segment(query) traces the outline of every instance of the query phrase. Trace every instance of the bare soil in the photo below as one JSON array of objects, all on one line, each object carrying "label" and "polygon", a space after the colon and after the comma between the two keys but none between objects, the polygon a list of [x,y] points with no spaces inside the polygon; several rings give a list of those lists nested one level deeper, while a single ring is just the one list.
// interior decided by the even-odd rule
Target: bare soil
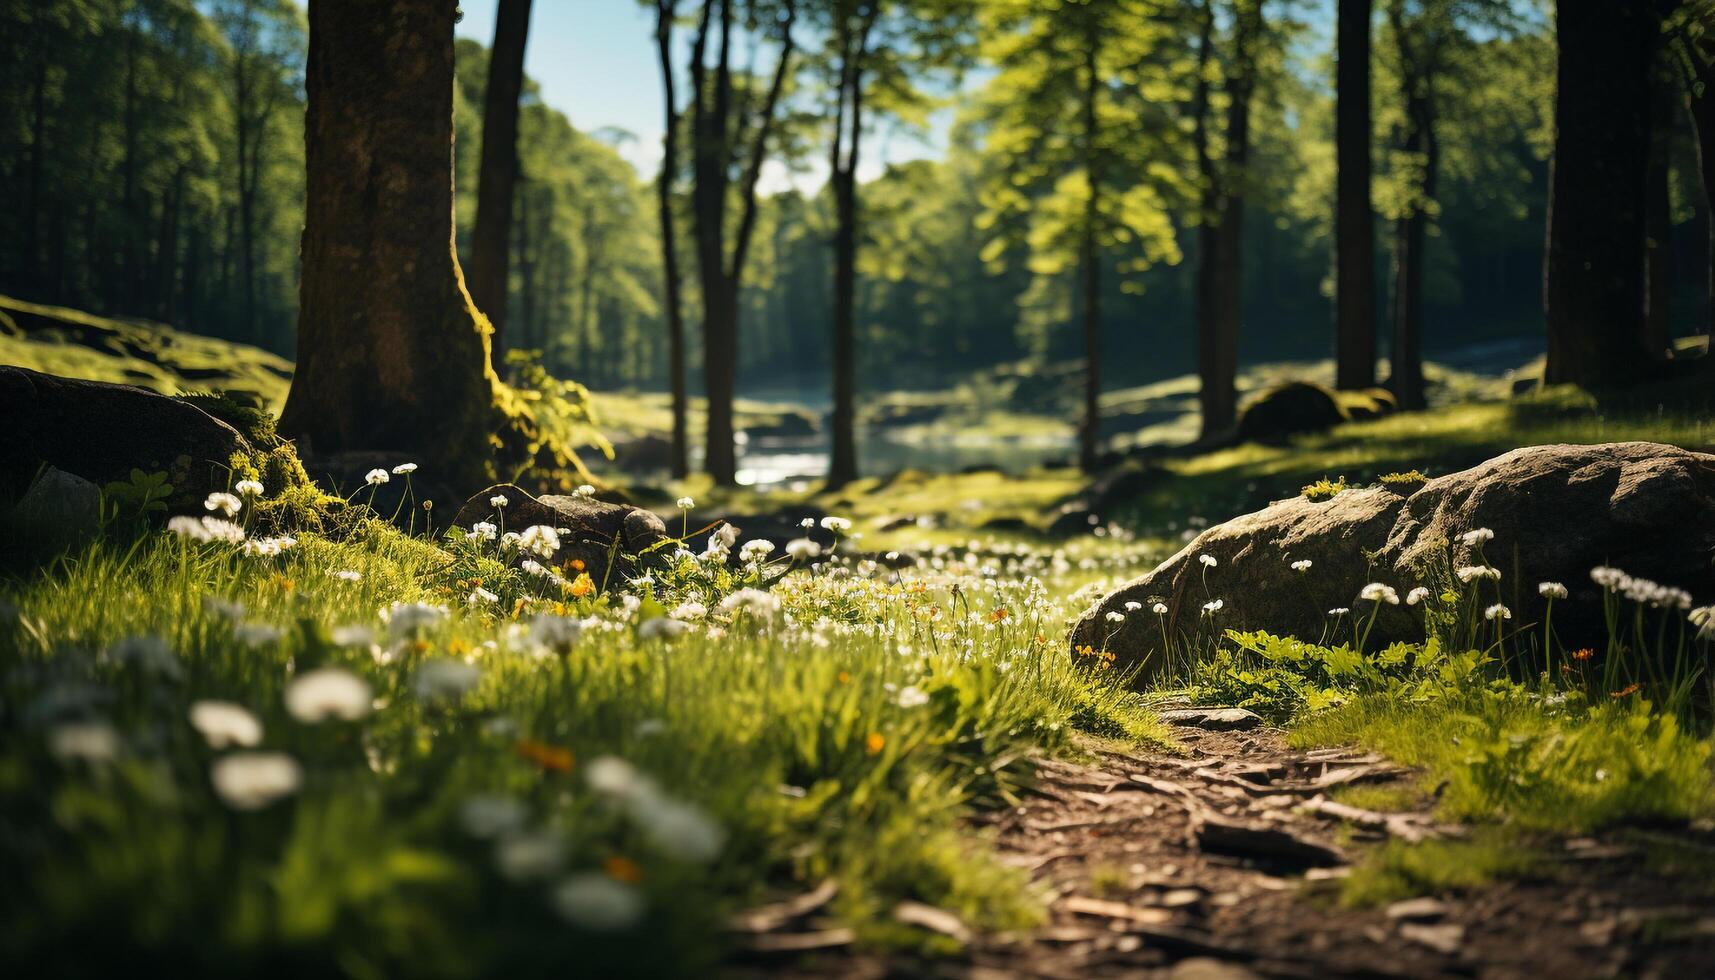
[{"label": "bare soil", "polygon": [[[1378,908],[1350,908],[1339,904],[1339,881],[1366,850],[1394,835],[1410,839],[1467,832],[1435,822],[1428,794],[1417,811],[1390,815],[1344,807],[1327,796],[1338,785],[1418,778],[1416,774],[1361,751],[1292,749],[1278,730],[1218,731],[1180,729],[1183,754],[1134,755],[1092,744],[1090,764],[1041,761],[1035,790],[1022,805],[973,820],[1007,863],[1027,870],[1050,897],[1049,922],[1027,933],[972,936],[948,913],[906,903],[897,918],[966,942],[964,956],[949,961],[851,953],[845,930],[816,931],[791,913],[766,922],[775,931],[751,935],[757,948],[740,972],[764,975],[1004,978],[1170,977],[1191,980],[1267,977],[1619,977],[1715,977],[1715,835],[1685,827],[1621,828],[1591,838],[1542,840],[1550,859],[1533,879],[1496,882],[1467,893],[1428,896]],[[1690,873],[1652,871],[1646,853],[1660,846],[1693,858]],[[824,896],[800,896],[806,918]]]}]

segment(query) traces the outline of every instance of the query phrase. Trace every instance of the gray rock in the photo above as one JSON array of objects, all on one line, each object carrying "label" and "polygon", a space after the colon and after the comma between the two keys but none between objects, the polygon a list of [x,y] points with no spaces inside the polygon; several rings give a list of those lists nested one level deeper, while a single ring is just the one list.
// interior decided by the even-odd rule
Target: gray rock
[{"label": "gray rock", "polygon": [[1426,896],[1396,901],[1387,906],[1385,914],[1389,919],[1400,921],[1430,921],[1442,919],[1448,914],[1449,908],[1445,903],[1435,898]]},{"label": "gray rock", "polygon": [[[1160,673],[1158,617],[1133,613],[1118,623],[1106,619],[1130,603],[1166,603],[1169,634],[1207,632],[1212,628],[1260,629],[1315,641],[1329,630],[1328,609],[1347,606],[1367,620],[1372,605],[1357,598],[1364,584],[1375,581],[1394,587],[1402,600],[1413,586],[1445,587],[1457,566],[1485,563],[1501,570],[1502,579],[1480,583],[1482,603],[1504,602],[1512,611],[1514,629],[1540,622],[1546,607],[1536,588],[1543,580],[1564,583],[1572,595],[1555,603],[1553,624],[1558,640],[1567,647],[1601,646],[1606,636],[1600,592],[1588,575],[1593,566],[1606,565],[1688,591],[1701,603],[1715,597],[1715,456],[1652,443],[1526,447],[1411,488],[1376,487],[1352,489],[1319,503],[1298,496],[1208,529],[1161,566],[1107,596],[1084,613],[1069,637],[1071,647],[1086,644],[1116,653],[1116,667],[1139,666],[1140,683]],[[1369,645],[1423,639],[1421,610],[1401,604],[1379,606]],[[1467,544],[1461,535],[1479,527],[1493,530],[1493,541]],[[1203,615],[1203,605],[1216,597],[1223,601],[1211,624]],[[1291,562],[1312,561],[1309,571],[1293,571]],[[1205,554],[1218,562],[1213,568],[1200,563]]]},{"label": "gray rock", "polygon": [[27,544],[30,552],[49,553],[71,547],[96,537],[101,532],[101,489],[92,482],[50,466],[45,468],[0,523],[0,533],[22,549]]},{"label": "gray rock", "polygon": [[[503,484],[490,487],[471,497],[452,519],[455,527],[468,529],[477,522],[488,522],[503,530],[521,532],[531,525],[543,525],[565,530],[559,534],[560,548],[551,556],[528,556],[558,569],[570,562],[582,562],[584,570],[598,587],[610,582],[610,577],[632,575],[671,537],[659,515],[633,506],[605,502],[591,497],[547,495],[537,498],[515,485]],[[501,495],[508,499],[505,507],[496,507],[490,500]],[[616,557],[610,573],[609,555]],[[568,578],[575,574],[575,570],[568,570]]]},{"label": "gray rock", "polygon": [[1159,716],[1165,723],[1181,727],[1192,727],[1215,731],[1249,730],[1258,727],[1264,720],[1258,715],[1244,708],[1230,707],[1190,707],[1160,711]]},{"label": "gray rock", "polygon": [[174,491],[168,508],[200,512],[202,499],[210,491],[228,489],[232,455],[251,452],[250,444],[234,429],[191,404],[133,386],[64,378],[9,366],[0,366],[0,457],[0,496],[22,496],[44,463],[98,485],[128,478],[132,469],[166,473]]}]

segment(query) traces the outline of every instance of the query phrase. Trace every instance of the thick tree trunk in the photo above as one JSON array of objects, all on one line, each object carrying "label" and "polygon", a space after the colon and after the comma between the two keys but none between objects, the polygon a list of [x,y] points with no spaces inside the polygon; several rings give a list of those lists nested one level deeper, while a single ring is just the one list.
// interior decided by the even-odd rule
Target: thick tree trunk
[{"label": "thick tree trunk", "polygon": [[664,286],[664,302],[668,331],[668,367],[672,421],[670,468],[673,478],[683,478],[689,474],[687,372],[684,328],[673,204],[673,187],[678,175],[678,115],[671,47],[672,29],[677,0],[657,0],[657,42],[665,105],[665,130],[663,140],[663,159],[657,182],[657,190]]},{"label": "thick tree trunk", "polygon": [[[1393,333],[1390,386],[1402,409],[1421,409],[1426,405],[1422,359],[1424,280],[1424,252],[1427,228],[1427,207],[1438,191],[1439,144],[1434,132],[1433,108],[1425,91],[1415,89],[1407,97],[1406,118],[1407,134],[1403,150],[1422,159],[1420,182],[1408,211],[1396,223],[1394,274]],[[1427,89],[1430,80],[1421,78],[1415,83]]]},{"label": "thick tree trunk", "polygon": [[1249,111],[1255,71],[1255,45],[1262,29],[1261,0],[1245,0],[1235,18],[1234,55],[1227,87],[1229,98],[1226,150],[1220,174],[1219,212],[1214,242],[1215,264],[1211,293],[1214,306],[1205,386],[1211,388],[1204,397],[1204,434],[1225,432],[1236,424],[1236,393],[1237,347],[1242,315],[1244,202],[1249,143]]},{"label": "thick tree trunk", "polygon": [[1371,94],[1370,75],[1372,0],[1339,0],[1337,30],[1336,121],[1337,183],[1336,226],[1336,386],[1344,390],[1373,387],[1375,359],[1374,234],[1371,201]]},{"label": "thick tree trunk", "polygon": [[475,222],[470,245],[471,252],[470,295],[492,325],[491,355],[499,368],[506,345],[505,323],[509,278],[509,243],[515,182],[518,168],[517,143],[520,92],[531,5],[531,0],[499,0],[484,100],[483,129]]},{"label": "thick tree trunk", "polygon": [[452,161],[453,35],[455,5],[438,0],[378,0],[365,4],[310,0],[305,122],[306,204],[298,328],[298,367],[279,428],[315,454],[381,448],[421,457],[454,486],[484,480],[494,413],[494,385],[486,329],[465,287],[453,245]]},{"label": "thick tree trunk", "polygon": [[1649,3],[1614,4],[1605,0],[1560,0],[1558,7],[1558,95],[1555,113],[1556,139],[1552,166],[1545,273],[1545,307],[1548,335],[1546,382],[1601,387],[1636,383],[1651,374],[1651,361],[1642,341],[1645,209],[1651,69],[1659,22]]},{"label": "thick tree trunk", "polygon": [[1099,144],[1097,99],[1101,84],[1098,72],[1099,38],[1092,35],[1085,38],[1085,85],[1082,110],[1085,173],[1088,184],[1080,241],[1080,267],[1082,282],[1083,337],[1085,352],[1083,405],[1079,431],[1079,465],[1084,473],[1097,470],[1100,444],[1100,409],[1102,333],[1100,254],[1097,245],[1097,226],[1100,214],[1099,196],[1102,178],[1097,159]]},{"label": "thick tree trunk", "polygon": [[1651,102],[1649,160],[1646,181],[1645,243],[1646,284],[1644,300],[1643,343],[1651,359],[1666,360],[1672,345],[1671,297],[1673,284],[1671,239],[1672,231],[1670,180],[1670,160],[1678,83],[1675,79],[1657,77],[1654,81],[1655,92]]}]

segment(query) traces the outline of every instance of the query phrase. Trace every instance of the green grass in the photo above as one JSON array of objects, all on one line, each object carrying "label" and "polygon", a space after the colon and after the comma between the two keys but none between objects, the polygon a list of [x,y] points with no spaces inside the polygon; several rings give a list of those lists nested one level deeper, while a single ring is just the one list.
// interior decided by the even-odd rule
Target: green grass
[{"label": "green grass", "polygon": [[[970,807],[1005,803],[1028,779],[1028,754],[1066,750],[1076,729],[1151,741],[1164,735],[1134,696],[1074,671],[1057,647],[1069,600],[1022,576],[996,583],[972,565],[914,572],[792,573],[772,589],[783,612],[702,618],[673,640],[640,626],[696,592],[708,608],[743,582],[684,559],[621,602],[540,590],[464,545],[447,550],[371,523],[338,542],[310,533],[273,559],[154,532],[131,547],[102,542],[0,592],[0,700],[7,735],[0,756],[0,871],[9,883],[0,945],[14,961],[50,956],[88,965],[184,960],[190,973],[288,963],[297,971],[464,976],[543,971],[572,957],[595,973],[699,973],[724,953],[729,912],[834,877],[842,886],[832,912],[871,942],[930,941],[889,921],[892,904],[907,897],[945,907],[980,929],[1024,927],[1041,914],[1024,881],[957,828]],[[213,699],[240,704],[263,724],[260,749],[288,754],[302,768],[302,788],[255,811],[232,809],[211,787],[212,765],[233,751],[206,745],[187,720],[192,703]],[[354,674],[372,689],[374,709],[357,720],[308,723],[285,707],[293,680],[322,667]],[[421,630],[387,626],[378,612],[399,602],[444,604],[453,612]],[[583,617],[576,645],[552,650],[531,639],[533,615]],[[589,778],[621,758],[653,788],[600,792]],[[595,890],[596,913],[555,897],[571,882]],[[471,826],[483,806],[518,823],[503,832]],[[638,919],[607,929],[597,913],[620,914],[639,901]],[[474,667],[468,692],[446,674],[453,663]],[[62,741],[101,732],[84,759]],[[498,598],[466,604],[479,578]],[[354,625],[375,632],[374,646],[341,630]]]},{"label": "green grass", "polygon": [[1542,854],[1513,832],[1484,827],[1467,839],[1431,839],[1415,845],[1393,839],[1365,854],[1339,886],[1340,904],[1357,907],[1377,906],[1422,895],[1451,895],[1472,892],[1500,879],[1526,877],[1543,873],[1549,864]]}]

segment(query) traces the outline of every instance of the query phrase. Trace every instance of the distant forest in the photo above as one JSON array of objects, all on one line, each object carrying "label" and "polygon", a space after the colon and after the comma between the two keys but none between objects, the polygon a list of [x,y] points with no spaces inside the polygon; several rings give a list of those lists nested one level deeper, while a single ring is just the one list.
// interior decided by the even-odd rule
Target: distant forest
[{"label": "distant forest", "polygon": [[[303,206],[304,12],[289,0],[5,0],[0,9],[0,293],[109,314],[138,316],[292,355]],[[1068,359],[1084,350],[1075,309],[1077,262],[1048,226],[1058,191],[1031,162],[1058,139],[1018,94],[1032,67],[990,38],[914,80],[919,87],[960,93],[944,158],[897,165],[864,186],[855,309],[859,374],[866,388],[940,386],[956,374],[1023,358]],[[1373,46],[1379,318],[1385,317],[1397,218],[1426,215],[1424,343],[1429,355],[1477,340],[1542,334],[1543,237],[1555,78],[1553,34],[1546,10],[1520,2],[1493,16],[1450,20],[1436,32],[1384,15]],[[629,134],[581,131],[524,82],[507,314],[510,346],[542,349],[551,369],[597,387],[665,387],[668,359],[653,178],[638,174],[614,148]],[[1274,4],[1257,49],[1244,213],[1241,359],[1327,356],[1333,351],[1330,243],[1335,176],[1332,23]],[[1196,173],[1197,31],[1193,25],[1152,25],[1149,78],[1115,85],[1115,106],[1134,105],[1140,136],[1124,163],[1150,194],[1123,196],[1122,239],[1102,249],[1102,318],[1108,383],[1145,380],[1195,369],[1194,246],[1199,200],[1183,175]],[[763,198],[740,299],[739,377],[746,386],[822,385],[829,357],[833,202],[827,188]],[[1666,137],[1675,321],[1681,332],[1706,322],[1707,216],[1689,122],[1673,118]],[[455,179],[460,250],[467,270],[480,150],[487,49],[459,40]],[[828,65],[806,57],[791,78],[769,156],[795,166],[827,152]],[[1433,140],[1410,144],[1404,77],[1422,80],[1430,72]],[[870,107],[876,128],[897,135],[926,119],[926,94]],[[690,364],[700,361],[695,276],[685,278]],[[1402,73],[1422,61],[1424,37],[1435,43],[1433,63]],[[1436,168],[1429,194],[1422,178],[1430,153]]]}]

